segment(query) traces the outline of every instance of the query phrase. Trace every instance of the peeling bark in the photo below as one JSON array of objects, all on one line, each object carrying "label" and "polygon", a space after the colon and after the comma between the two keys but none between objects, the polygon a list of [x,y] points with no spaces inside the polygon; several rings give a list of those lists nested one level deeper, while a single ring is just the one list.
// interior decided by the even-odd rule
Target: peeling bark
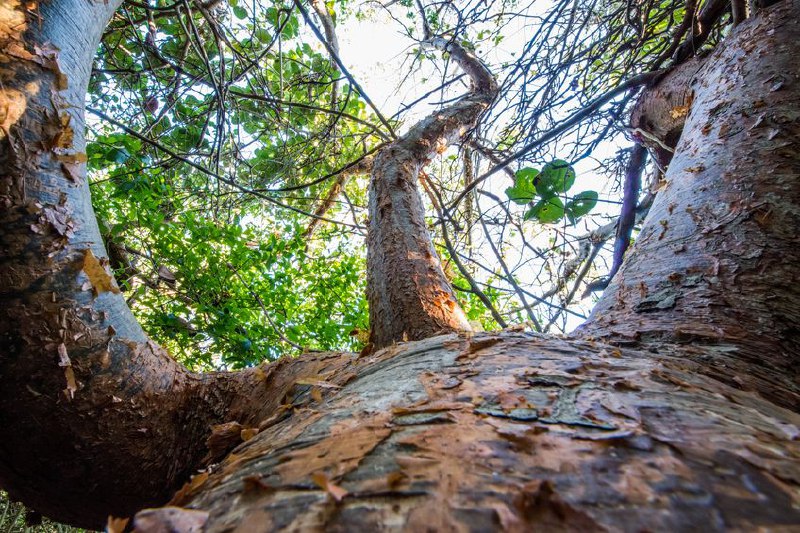
[{"label": "peeling bark", "polygon": [[631,112],[630,123],[632,135],[639,143],[648,148],[659,169],[665,169],[671,160],[683,130],[694,96],[691,85],[705,61],[704,57],[695,57],[671,71],[661,79],[657,85],[648,89],[642,94]]},{"label": "peeling bark", "polygon": [[[298,398],[296,405],[304,416],[283,422],[242,446],[198,487],[190,488],[172,503],[209,512],[206,531],[337,530],[392,528],[412,530],[530,530],[691,531],[701,524],[710,531],[794,528],[799,521],[800,457],[798,415],[780,405],[795,407],[791,362],[796,366],[796,333],[786,327],[796,322],[796,288],[776,286],[796,277],[797,149],[797,76],[787,76],[799,24],[795,6],[746,23],[710,60],[720,70],[702,73],[700,85],[721,76],[722,88],[700,86],[669,173],[669,180],[637,246],[648,262],[630,260],[580,339],[566,340],[512,334],[442,337],[391,347],[353,363],[359,377],[321,399]],[[770,177],[763,185],[740,168],[757,156]],[[746,124],[730,146],[717,142],[735,118]],[[761,114],[780,127],[775,135],[751,130]],[[757,271],[767,265],[777,276],[750,288],[732,282],[753,283]],[[702,126],[719,103],[727,110],[711,132]],[[784,72],[779,88],[764,96],[763,83],[776,72]],[[623,348],[590,340],[598,335],[632,346]],[[651,289],[666,281],[676,301]],[[669,243],[694,248],[674,259]],[[760,60],[740,65],[743,47]],[[660,224],[668,213],[679,219],[675,227]],[[686,170],[695,161],[717,170]],[[764,105],[753,99],[753,92],[770,99]],[[707,212],[701,225],[690,213]],[[769,35],[755,51],[756,35]],[[680,239],[659,245],[675,231]],[[322,473],[324,486],[312,480]],[[768,375],[773,391],[761,381]],[[789,375],[779,379],[776,368]]]},{"label": "peeling bark", "polygon": [[[114,3],[61,0],[40,5],[42,25],[28,27],[21,1],[0,3],[0,204],[0,428],[0,484],[16,498],[62,521],[99,528],[109,515],[126,515],[145,505],[164,504],[175,486],[207,462],[212,463],[174,495],[170,506],[137,514],[139,530],[204,528],[209,531],[424,529],[447,530],[693,530],[701,523],[706,531],[788,529],[800,523],[800,420],[797,389],[798,319],[797,257],[800,192],[800,79],[794,61],[800,36],[800,3],[790,1],[740,24],[693,78],[694,97],[662,190],[636,244],[587,325],[572,340],[512,333],[447,335],[391,346],[368,355],[313,354],[238,373],[198,375],[187,372],[143,336],[104,268],[105,258],[78,155],[83,151],[82,107],[91,55]],[[469,97],[423,122],[377,157],[370,206],[388,228],[371,221],[372,265],[403,288],[436,294],[443,276],[431,249],[416,188],[417,173],[436,148],[460,136],[490,102],[494,81],[474,70],[475,89]],[[398,340],[397,334],[430,335],[439,316],[421,306],[413,307],[396,288],[379,286],[384,295],[376,323],[384,325],[397,309],[422,309],[421,329],[403,328],[376,339],[379,344]],[[446,329],[460,329],[455,313],[442,319]]]},{"label": "peeling bark", "polygon": [[82,526],[99,527],[109,514],[127,515],[145,505],[162,504],[203,460],[211,425],[234,420],[251,426],[272,415],[299,373],[330,363],[272,365],[242,373],[198,375],[187,371],[147,338],[130,312],[111,275],[85,181],[84,102],[92,58],[105,23],[119,4],[70,0],[40,3],[34,10],[27,1],[13,0],[0,4],[0,228],[0,406],[0,484],[11,496],[48,515]]},{"label": "peeling bark", "polygon": [[588,341],[568,341],[527,334],[504,333],[439,337],[392,347],[354,361],[348,368],[359,375],[339,389],[326,389],[320,402],[307,392],[293,399],[294,413],[237,448],[207,476],[194,479],[170,505],[208,512],[206,532],[327,531],[366,531],[390,529],[414,531],[694,531],[699,523],[708,531],[787,527],[800,522],[798,487],[800,476],[799,416],[764,399],[703,375],[679,346],[665,346],[658,354]]},{"label": "peeling bark", "polygon": [[371,343],[377,347],[384,347],[394,342],[423,339],[439,333],[451,331],[469,331],[471,327],[444,274],[425,222],[423,205],[417,186],[418,176],[423,167],[435,154],[443,152],[451,143],[461,138],[493,101],[497,92],[497,86],[492,75],[479,60],[456,43],[437,38],[432,41],[433,46],[448,53],[472,79],[471,92],[454,104],[427,117],[396,141],[379,152],[374,161],[369,193],[369,229],[367,243],[367,294],[370,310]]},{"label": "peeling bark", "polygon": [[[674,109],[675,100],[664,99],[665,109],[653,110],[657,99],[643,96],[651,110],[646,115],[674,122],[674,116],[685,115],[685,124],[666,176],[666,185],[657,196],[635,246],[582,332],[606,339],[724,345],[728,350],[714,357],[697,354],[707,372],[794,409],[800,408],[797,357],[800,349],[797,325],[800,321],[800,286],[796,283],[800,192],[797,182],[800,171],[800,75],[796,65],[800,28],[797,2],[784,2],[781,7],[738,25],[732,36],[705,60],[690,82],[691,107]],[[658,95],[676,93],[669,77],[652,90]],[[656,131],[670,130],[654,121]]]}]

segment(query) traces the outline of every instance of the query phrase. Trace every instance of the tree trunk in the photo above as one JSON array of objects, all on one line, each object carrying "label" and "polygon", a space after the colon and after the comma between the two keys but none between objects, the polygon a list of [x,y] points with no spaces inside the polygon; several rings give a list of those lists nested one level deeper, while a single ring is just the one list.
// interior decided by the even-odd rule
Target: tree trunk
[{"label": "tree trunk", "polygon": [[441,153],[454,141],[460,139],[492,102],[497,94],[497,86],[492,75],[477,58],[455,42],[438,38],[431,41],[431,45],[447,53],[470,77],[472,84],[470,93],[451,106],[427,117],[399,139],[381,151],[375,158],[369,188],[369,229],[367,243],[367,294],[370,313],[371,343],[378,349],[394,342],[423,339],[440,333],[472,330],[443,271],[426,225],[422,201],[417,186],[420,171],[435,154]]},{"label": "tree trunk", "polygon": [[295,381],[294,372],[318,374],[333,361],[293,361],[240,373],[193,374],[174,362],[166,352],[147,338],[131,314],[107,270],[107,259],[91,204],[85,176],[84,103],[92,59],[104,27],[119,2],[64,0],[38,3],[38,11],[22,0],[0,2],[0,232],[0,428],[0,485],[15,498],[58,519],[91,528],[102,525],[109,514],[126,516],[146,505],[162,503],[198,468],[209,451],[205,443],[213,425],[234,421],[252,427],[275,411]]},{"label": "tree trunk", "polygon": [[582,330],[583,334],[620,342],[675,343],[716,347],[713,357],[703,350],[685,355],[702,363],[703,370],[732,385],[755,391],[785,407],[800,410],[797,357],[800,350],[797,325],[800,321],[800,286],[796,283],[800,194],[798,144],[800,132],[800,88],[796,61],[798,29],[797,2],[783,2],[784,21],[774,11],[762,21],[740,29],[700,66],[693,60],[666,78],[639,103],[633,119],[669,136],[684,129],[669,165],[666,186],[659,192],[634,249]]},{"label": "tree trunk", "polygon": [[[521,334],[453,334],[392,346],[369,355],[315,354],[233,374],[194,375],[182,369],[145,338],[94,257],[104,257],[79,161],[83,148],[82,102],[91,55],[114,3],[62,0],[40,4],[41,25],[17,0],[0,5],[0,123],[2,257],[0,263],[0,428],[0,487],[54,518],[97,527],[107,514],[125,515],[142,506],[163,503],[178,482],[206,462],[214,463],[175,495],[170,508],[139,512],[136,523],[142,532],[201,525],[207,531],[270,531],[275,529],[580,530],[751,530],[800,524],[800,418],[797,414],[798,294],[797,228],[800,209],[800,84],[795,61],[800,40],[800,3],[789,1],[737,26],[692,79],[693,100],[662,190],[638,241],[587,325],[572,340]],[[459,113],[455,130],[444,130],[432,116],[377,158],[371,193],[370,248],[373,284],[390,278],[447,303],[424,227],[415,177],[434,146],[420,141],[455,138],[473,119]],[[432,333],[437,317],[374,337],[377,345]],[[415,308],[386,285],[375,321],[384,325],[396,306]],[[438,316],[421,304],[407,316]],[[462,327],[444,314],[442,330]],[[61,48],[56,64],[49,42]],[[472,118],[488,104],[481,98]]]}]

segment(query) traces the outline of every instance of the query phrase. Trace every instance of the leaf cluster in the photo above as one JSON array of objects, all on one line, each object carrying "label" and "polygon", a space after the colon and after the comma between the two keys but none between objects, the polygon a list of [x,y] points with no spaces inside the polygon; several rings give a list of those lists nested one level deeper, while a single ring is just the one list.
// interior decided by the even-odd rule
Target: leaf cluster
[{"label": "leaf cluster", "polygon": [[581,217],[589,213],[597,203],[598,195],[596,191],[588,190],[577,193],[564,203],[561,196],[565,196],[574,184],[576,175],[573,167],[564,160],[555,160],[544,165],[541,171],[531,167],[524,167],[515,173],[514,185],[504,190],[510,200],[519,205],[530,205],[523,218],[527,220],[535,219],[544,224],[559,222],[565,215],[573,224]]}]

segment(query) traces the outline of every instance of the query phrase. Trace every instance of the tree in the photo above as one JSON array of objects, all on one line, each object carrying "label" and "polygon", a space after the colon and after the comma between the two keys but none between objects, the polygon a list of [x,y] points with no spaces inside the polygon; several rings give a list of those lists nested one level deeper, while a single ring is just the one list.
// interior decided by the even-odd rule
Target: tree
[{"label": "tree", "polygon": [[[252,531],[285,528],[405,527],[411,529],[689,529],[701,523],[718,530],[797,525],[798,437],[796,238],[800,131],[795,55],[800,36],[800,5],[786,0],[742,22],[739,3],[733,11],[737,25],[706,57],[683,62],[669,72],[652,70],[589,103],[596,109],[637,84],[661,78],[640,96],[632,121],[641,142],[670,154],[665,179],[635,245],[590,318],[570,339],[511,332],[476,334],[461,332],[437,336],[416,308],[390,317],[401,325],[384,325],[388,312],[373,313],[373,342],[386,348],[361,354],[308,354],[234,372],[193,373],[178,364],[142,332],[105,267],[105,252],[85,181],[84,98],[96,43],[118,3],[64,0],[32,5],[15,0],[0,6],[2,143],[2,308],[0,312],[0,424],[7,429],[0,441],[0,485],[14,497],[62,521],[97,527],[111,516],[128,516],[149,505],[173,506],[138,512],[136,527]],[[421,219],[413,179],[430,153],[421,137],[453,139],[469,127],[493,98],[494,84],[461,45],[437,40],[473,79],[472,93],[382,149],[374,164],[369,232],[387,231],[376,260],[405,273],[408,263],[390,263],[398,238],[413,239],[433,282],[425,303],[439,296],[446,330],[465,329],[424,232],[384,226],[386,202],[409,210],[398,226]],[[370,272],[372,305],[392,310],[392,287],[374,288],[398,272]],[[710,31],[705,27],[666,43],[669,57],[700,45]],[[696,17],[720,16],[727,3],[709,1]],[[693,26],[695,2],[688,2],[689,26]],[[680,132],[680,136],[658,137],[653,132]]]}]

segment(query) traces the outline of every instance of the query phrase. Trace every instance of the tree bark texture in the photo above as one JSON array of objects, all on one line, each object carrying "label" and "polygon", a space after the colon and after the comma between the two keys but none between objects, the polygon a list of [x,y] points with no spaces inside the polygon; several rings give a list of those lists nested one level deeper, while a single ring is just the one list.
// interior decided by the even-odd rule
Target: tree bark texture
[{"label": "tree bark texture", "polygon": [[0,2],[0,267],[0,484],[10,495],[47,514],[77,525],[101,527],[109,514],[127,515],[145,505],[163,502],[204,461],[212,425],[235,421],[252,427],[278,407],[297,370],[316,372],[291,362],[240,373],[199,375],[188,372],[145,336],[106,269],[107,259],[91,204],[85,176],[84,103],[92,59],[106,22],[120,2],[69,0],[37,3],[11,0]]},{"label": "tree bark texture", "polygon": [[[208,475],[196,478],[172,504],[200,510],[206,531],[337,530],[394,528],[412,530],[471,531],[501,529],[516,531],[659,531],[788,529],[800,523],[800,431],[795,399],[797,293],[789,284],[797,278],[796,228],[799,164],[797,107],[800,81],[792,64],[800,29],[797,4],[788,3],[764,17],[744,22],[695,77],[693,102],[668,175],[668,182],[637,243],[638,262],[629,259],[616,284],[581,333],[571,340],[512,334],[446,336],[388,348],[351,364],[358,377],[318,401],[310,395],[298,404],[296,414],[238,448]],[[758,131],[766,119],[771,131]],[[765,280],[765,268],[777,276]],[[752,176],[757,159],[760,176]]]},{"label": "tree bark texture", "polygon": [[[800,417],[797,413],[797,228],[800,194],[800,81],[794,61],[800,39],[800,3],[789,1],[739,25],[706,62],[693,83],[694,97],[661,194],[637,243],[587,325],[572,340],[521,334],[451,334],[411,343],[400,342],[368,355],[311,354],[238,373],[199,375],[185,371],[145,337],[110,282],[79,155],[84,152],[82,108],[91,56],[114,3],[62,0],[39,4],[35,13],[15,0],[0,4],[0,203],[0,428],[0,486],[45,514],[80,525],[102,527],[108,514],[125,516],[144,506],[163,503],[188,474],[206,466],[172,498],[172,507],[141,511],[135,520],[140,531],[201,527],[206,531],[339,530],[405,529],[412,530],[693,530],[700,524],[709,531],[791,528],[800,522]],[[421,123],[377,158],[370,208],[395,229],[369,236],[392,245],[371,261],[409,291],[425,289],[430,299],[438,295],[435,259],[422,217],[415,179],[426,157],[461,133],[488,104],[480,82],[471,96]],[[420,262],[410,272],[399,279],[402,257]],[[415,238],[395,242],[411,225]],[[380,288],[405,306],[403,295]],[[460,329],[445,317],[443,329]],[[399,341],[395,333],[377,342]]]},{"label": "tree bark texture", "polygon": [[[685,99],[664,99],[667,109],[656,109],[657,100],[646,96],[642,122],[651,124],[655,131],[671,131],[657,122],[686,122],[666,176],[666,185],[657,196],[635,246],[583,330],[583,334],[613,340],[689,343],[699,348],[696,358],[706,371],[737,386],[753,390],[791,409],[800,409],[797,362],[800,351],[800,286],[797,282],[800,215],[800,156],[800,71],[797,67],[800,20],[797,2],[789,2],[738,28],[698,69],[693,61],[686,66],[696,72],[687,88],[669,85],[674,79],[685,83],[684,70],[667,77],[653,90],[658,94],[686,94]],[[704,353],[703,345],[716,346],[713,358]]]},{"label": "tree bark texture", "polygon": [[143,512],[151,523],[168,524],[171,513],[198,511],[206,532],[411,530],[415,531],[693,531],[701,524],[705,531],[747,530],[800,524],[798,488],[800,481],[800,416],[759,397],[702,374],[680,346],[664,346],[656,353],[588,341],[552,339],[532,334],[451,335],[397,345],[354,360],[348,369],[358,375],[339,389],[325,388],[321,399],[308,392],[295,398],[291,415],[235,449],[227,459],[192,480],[170,504],[177,508]]},{"label": "tree bark texture", "polygon": [[469,331],[471,327],[444,273],[427,228],[422,201],[417,186],[420,171],[433,156],[444,151],[451,143],[461,138],[493,101],[497,93],[497,86],[492,75],[479,60],[456,43],[437,38],[431,44],[446,53],[468,74],[472,83],[471,91],[456,103],[425,118],[399,139],[379,152],[374,161],[369,190],[369,223],[367,245],[367,294],[370,312],[371,343],[378,348],[400,341],[417,340],[448,331]]}]

